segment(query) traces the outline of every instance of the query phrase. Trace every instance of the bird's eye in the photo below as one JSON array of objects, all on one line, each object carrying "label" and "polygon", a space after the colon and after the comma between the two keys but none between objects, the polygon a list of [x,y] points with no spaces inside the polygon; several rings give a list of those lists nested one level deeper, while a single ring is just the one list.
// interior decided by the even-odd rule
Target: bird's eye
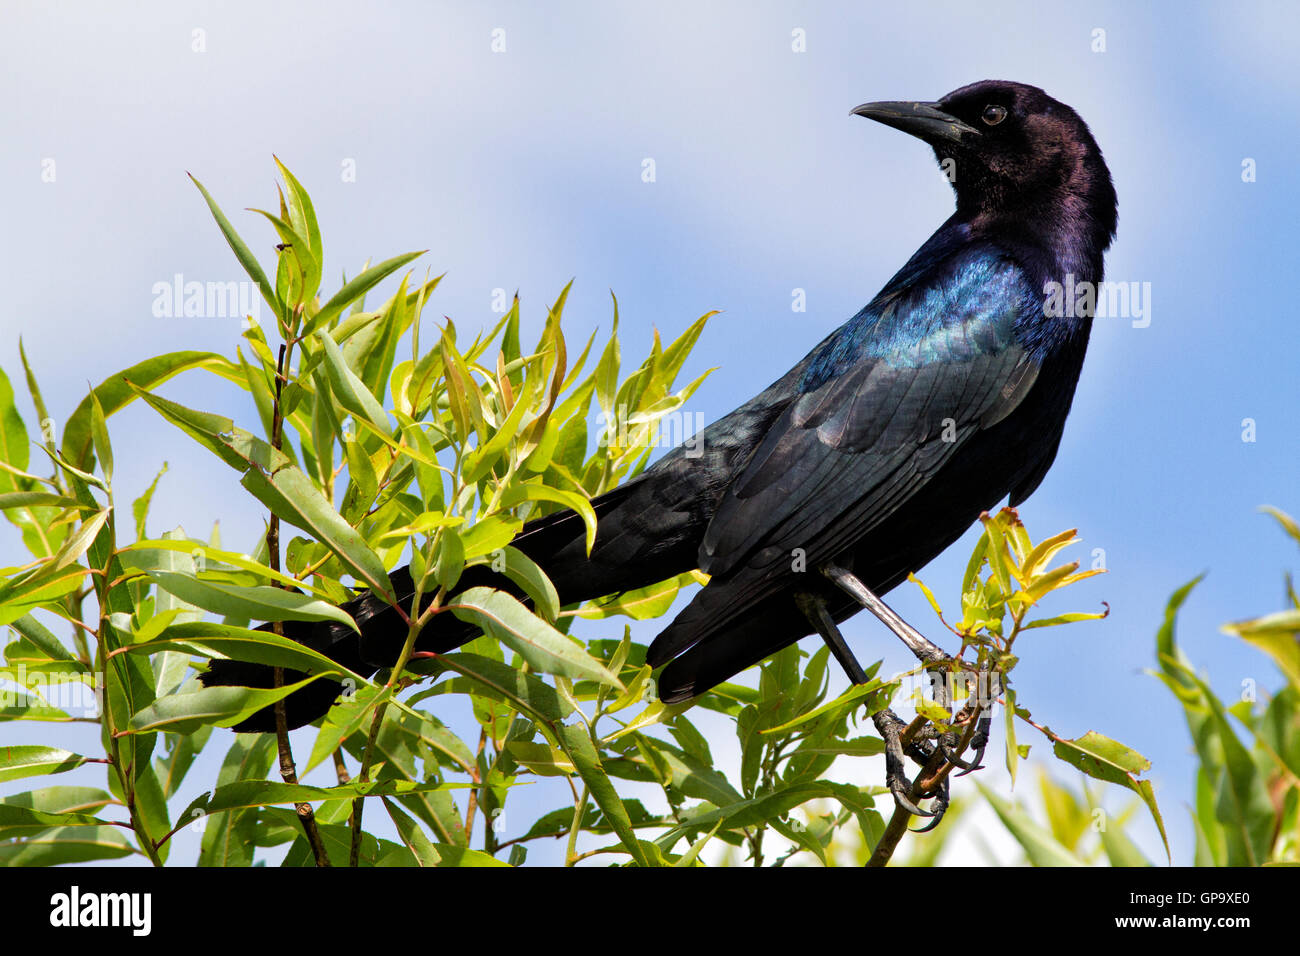
[{"label": "bird's eye", "polygon": [[1005,107],[991,104],[985,107],[980,117],[986,125],[993,126],[997,125],[1005,119],[1007,115],[1007,111]]}]

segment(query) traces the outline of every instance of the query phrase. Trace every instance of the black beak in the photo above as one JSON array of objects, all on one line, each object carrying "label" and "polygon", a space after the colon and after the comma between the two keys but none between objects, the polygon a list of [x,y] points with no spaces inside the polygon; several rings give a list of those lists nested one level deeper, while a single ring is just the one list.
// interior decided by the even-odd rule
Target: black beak
[{"label": "black beak", "polygon": [[903,131],[932,144],[940,142],[960,143],[964,134],[979,135],[979,131],[940,109],[933,103],[902,101],[885,101],[864,104],[853,109],[850,113],[868,118]]}]

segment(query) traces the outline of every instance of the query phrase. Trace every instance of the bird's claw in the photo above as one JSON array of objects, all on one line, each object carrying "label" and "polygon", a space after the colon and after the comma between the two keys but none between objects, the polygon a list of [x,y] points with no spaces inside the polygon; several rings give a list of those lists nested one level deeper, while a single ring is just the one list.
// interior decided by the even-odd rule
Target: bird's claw
[{"label": "bird's claw", "polygon": [[978,720],[976,733],[971,738],[970,745],[974,750],[974,755],[969,768],[963,767],[962,771],[956,776],[963,776],[982,767],[982,762],[988,742],[991,725],[991,717],[981,716]]},{"label": "bird's claw", "polygon": [[940,739],[939,746],[945,761],[961,771],[960,775],[964,775],[981,768],[979,761],[983,753],[977,753],[975,759],[969,762],[962,758],[955,750],[952,744],[947,739]]},{"label": "bird's claw", "polygon": [[939,825],[949,805],[949,784],[946,775],[941,781],[935,795],[935,800],[932,813],[926,814],[932,818],[924,826],[914,831],[916,833],[923,833],[931,831]]}]

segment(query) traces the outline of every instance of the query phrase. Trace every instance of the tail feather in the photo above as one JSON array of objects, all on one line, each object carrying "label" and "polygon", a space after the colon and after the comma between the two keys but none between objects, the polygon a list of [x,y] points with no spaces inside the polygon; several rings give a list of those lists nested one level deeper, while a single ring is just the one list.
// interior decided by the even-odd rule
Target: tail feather
[{"label": "tail feather", "polygon": [[[562,511],[528,522],[512,544],[539,565],[554,583],[563,606],[649,585],[690,569],[695,555],[691,549],[667,553],[655,550],[655,540],[640,531],[644,524],[634,492],[644,484],[635,480],[591,501],[598,518],[598,533],[592,554],[587,554],[585,521],[575,511]],[[397,661],[408,630],[394,607],[369,592],[341,606],[355,619],[361,634],[335,622],[284,622],[284,633],[367,678]],[[285,698],[288,728],[303,726],[325,716],[343,689],[341,683],[322,678]],[[273,687],[273,669],[267,665],[233,660],[214,660],[200,678],[205,686]],[[477,636],[478,628],[449,614],[441,614],[418,636],[417,650],[447,653]],[[457,593],[479,586],[495,587],[528,602],[519,586],[486,564],[467,567],[457,585]],[[390,580],[400,606],[409,608],[415,590],[409,567],[392,572]],[[275,732],[274,708],[268,706],[234,727],[237,732]],[[283,682],[292,683],[307,675],[286,670]]]},{"label": "tail feather", "polygon": [[[710,583],[652,644],[646,661],[654,668],[668,661],[658,678],[658,696],[665,703],[676,703],[697,695],[726,680],[811,632],[812,628],[789,592],[780,592],[745,608],[732,608],[719,617],[700,616],[715,612],[715,602],[726,600],[715,595],[708,601],[700,601],[714,586]],[[693,614],[697,601],[702,607]]]}]

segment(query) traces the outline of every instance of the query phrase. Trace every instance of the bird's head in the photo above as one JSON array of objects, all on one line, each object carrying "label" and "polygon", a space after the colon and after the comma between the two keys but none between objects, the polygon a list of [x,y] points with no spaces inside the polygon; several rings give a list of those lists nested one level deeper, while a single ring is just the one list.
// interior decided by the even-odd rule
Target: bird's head
[{"label": "bird's head", "polygon": [[1054,99],[1038,88],[1017,82],[986,80],[957,89],[935,102],[893,101],[862,104],[851,112],[915,135],[933,148],[957,195],[958,215],[978,228],[1014,221],[1046,226],[1045,217],[1088,231],[1095,251],[1101,252],[1113,237],[1116,224],[1116,197],[1106,164],[1089,128],[1072,108]]}]

